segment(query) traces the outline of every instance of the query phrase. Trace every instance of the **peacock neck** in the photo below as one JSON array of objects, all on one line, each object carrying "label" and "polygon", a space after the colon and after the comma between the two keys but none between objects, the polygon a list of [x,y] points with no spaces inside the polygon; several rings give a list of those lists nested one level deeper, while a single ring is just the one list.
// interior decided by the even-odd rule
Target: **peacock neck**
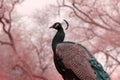
[{"label": "peacock neck", "polygon": [[52,48],[54,53],[55,53],[57,44],[63,42],[64,40],[65,34],[62,28],[60,30],[59,29],[53,39],[52,44]]}]

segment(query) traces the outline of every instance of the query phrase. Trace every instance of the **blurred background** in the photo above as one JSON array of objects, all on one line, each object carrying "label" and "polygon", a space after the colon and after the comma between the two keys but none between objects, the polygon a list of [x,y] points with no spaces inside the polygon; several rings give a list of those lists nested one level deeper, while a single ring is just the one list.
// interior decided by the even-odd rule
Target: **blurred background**
[{"label": "blurred background", "polygon": [[55,30],[51,29],[48,28],[56,22],[61,22],[64,28],[65,29],[66,25],[63,20],[64,18],[68,21],[70,25],[69,29],[65,31],[66,36],[65,40],[68,41],[73,41],[81,44],[85,46],[96,58],[104,67],[104,68],[109,74],[111,78],[111,80],[120,80],[120,41],[120,1],[118,0],[64,0],[0,0],[0,80],[63,80],[62,78],[56,70],[53,61],[53,53],[51,47],[51,42],[56,32]]}]

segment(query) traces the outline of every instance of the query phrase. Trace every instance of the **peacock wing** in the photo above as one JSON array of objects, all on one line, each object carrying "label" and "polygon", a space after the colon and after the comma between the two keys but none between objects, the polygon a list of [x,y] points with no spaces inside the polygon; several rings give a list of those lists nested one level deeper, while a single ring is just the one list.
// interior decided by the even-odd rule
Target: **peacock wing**
[{"label": "peacock wing", "polygon": [[59,43],[57,46],[56,50],[56,54],[60,55],[59,56],[62,60],[62,61],[66,68],[71,69],[77,77],[81,80],[96,80],[96,77],[93,70],[92,69],[89,62],[90,59],[88,55],[85,50],[76,44],[64,43]]}]

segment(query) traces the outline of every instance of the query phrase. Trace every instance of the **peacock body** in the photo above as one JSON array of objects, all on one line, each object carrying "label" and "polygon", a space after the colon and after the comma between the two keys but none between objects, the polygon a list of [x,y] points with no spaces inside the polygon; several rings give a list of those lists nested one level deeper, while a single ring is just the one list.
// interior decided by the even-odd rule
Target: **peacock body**
[{"label": "peacock body", "polygon": [[65,35],[64,31],[61,25],[62,24],[58,22],[54,24],[51,28],[53,28],[57,30],[57,32],[52,41],[52,48],[54,55],[54,61],[56,68],[58,71],[62,76],[64,80],[110,80],[109,76],[108,75],[104,70],[101,64],[97,62],[97,61],[92,55],[85,47],[80,44],[78,44],[74,42],[70,42],[64,41]]}]

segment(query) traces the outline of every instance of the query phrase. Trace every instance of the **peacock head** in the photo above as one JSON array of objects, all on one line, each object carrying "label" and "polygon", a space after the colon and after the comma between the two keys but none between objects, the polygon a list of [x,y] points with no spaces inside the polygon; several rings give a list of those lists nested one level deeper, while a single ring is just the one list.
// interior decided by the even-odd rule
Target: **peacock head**
[{"label": "peacock head", "polygon": [[[62,30],[62,24],[59,22],[57,22],[53,24],[50,28],[53,28],[59,31],[61,28]],[[64,20],[67,25],[66,29],[68,29],[69,24],[68,23],[66,20]]]},{"label": "peacock head", "polygon": [[60,30],[62,27],[61,23],[57,22],[53,24],[50,28],[53,28],[57,30]]}]

